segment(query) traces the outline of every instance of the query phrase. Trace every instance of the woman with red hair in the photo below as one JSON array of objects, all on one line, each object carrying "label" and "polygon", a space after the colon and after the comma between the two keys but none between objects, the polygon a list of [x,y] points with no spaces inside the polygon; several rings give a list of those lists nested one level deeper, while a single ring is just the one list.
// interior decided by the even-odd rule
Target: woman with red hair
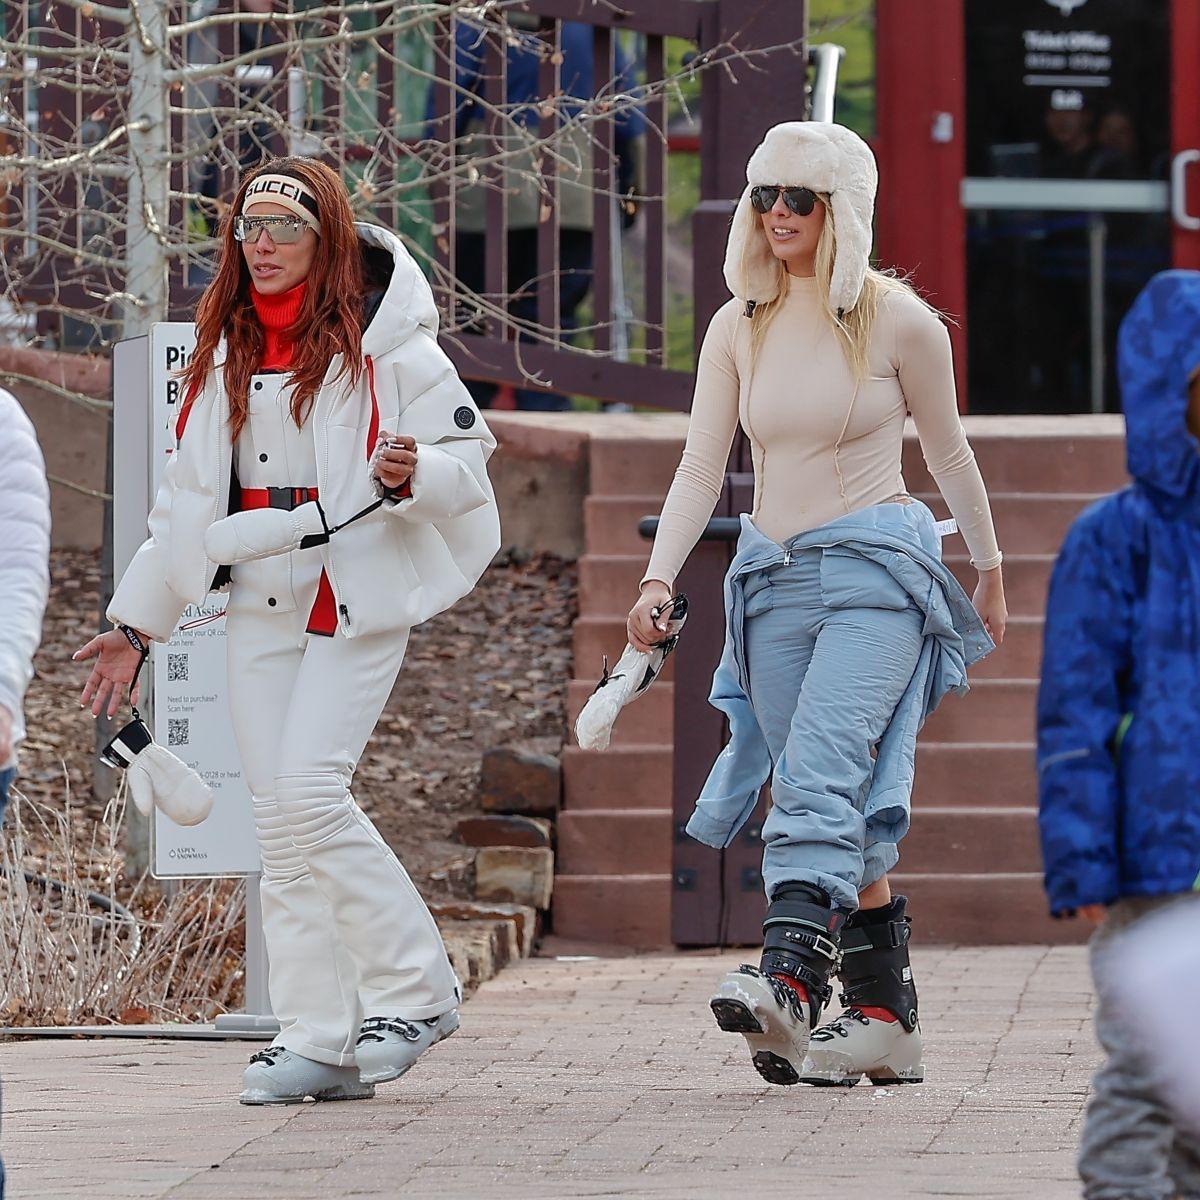
[{"label": "woman with red hair", "polygon": [[185,606],[228,586],[229,702],[261,849],[263,925],[270,959],[270,994],[282,1031],[245,1071],[243,1104],[370,1097],[376,1083],[401,1076],[426,1048],[458,1028],[459,988],[433,918],[399,862],[348,791],[356,766],[397,677],[411,629],[468,593],[499,547],[499,523],[485,465],[495,442],[437,340],[437,316],[429,285],[396,234],[353,219],[347,191],[334,171],[311,159],[285,158],[266,163],[243,179],[223,228],[220,264],[197,309],[197,346],[185,372],[175,446],[149,520],[149,535],[117,587],[107,614],[117,628],[89,642],[75,657],[96,660],[82,697],[95,714],[114,713],[149,641],[167,642]]}]

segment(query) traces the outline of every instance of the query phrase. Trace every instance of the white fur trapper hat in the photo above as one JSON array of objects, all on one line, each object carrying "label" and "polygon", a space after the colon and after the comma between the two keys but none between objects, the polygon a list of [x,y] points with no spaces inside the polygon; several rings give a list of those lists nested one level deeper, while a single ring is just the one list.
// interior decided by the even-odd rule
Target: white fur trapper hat
[{"label": "white fur trapper hat", "polygon": [[760,217],[750,203],[750,188],[761,185],[801,187],[829,195],[835,225],[837,248],[830,286],[830,304],[840,312],[849,312],[858,301],[866,272],[872,240],[872,216],[878,176],[874,156],[864,141],[850,129],[835,123],[800,121],[778,124],[770,129],[747,163],[747,186],[735,210],[723,268],[727,285],[735,298],[761,304],[777,298],[779,275],[774,256],[760,228]]}]

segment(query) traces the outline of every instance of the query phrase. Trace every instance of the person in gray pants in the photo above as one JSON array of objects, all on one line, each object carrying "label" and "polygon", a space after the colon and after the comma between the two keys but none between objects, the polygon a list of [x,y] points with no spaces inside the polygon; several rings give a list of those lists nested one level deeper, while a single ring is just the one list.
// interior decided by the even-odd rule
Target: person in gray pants
[{"label": "person in gray pants", "polygon": [[1147,1042],[1123,992],[1128,986],[1128,956],[1143,935],[1147,918],[1167,910],[1191,909],[1193,917],[1200,917],[1200,897],[1128,897],[1113,904],[1090,940],[1089,957],[1098,1000],[1095,1020],[1096,1036],[1108,1057],[1094,1078],[1079,1151],[1079,1167],[1088,1200],[1124,1200],[1143,1197],[1200,1197],[1200,1139],[1177,1123],[1165,1099],[1162,1069],[1147,1052]]},{"label": "person in gray pants", "polygon": [[[1050,581],[1038,713],[1039,820],[1049,909],[1057,917],[1079,916],[1095,926],[1090,956],[1099,1003],[1095,1029],[1108,1058],[1096,1076],[1084,1126],[1079,1166],[1085,1200],[1167,1200],[1200,1196],[1200,1141],[1174,1121],[1146,1049],[1147,1034],[1176,1020],[1179,1004],[1146,983],[1149,971],[1132,977],[1124,957],[1154,940],[1150,911],[1190,902],[1200,869],[1200,475],[1200,272],[1175,270],[1155,275],[1122,321],[1117,347],[1131,485],[1084,510],[1068,533]],[[1122,983],[1142,989],[1139,1012],[1117,1002]],[[1178,1040],[1178,1056],[1194,1023],[1195,995],[1186,1008],[1193,1021]],[[1181,939],[1159,956],[1186,952],[1189,942]]]}]

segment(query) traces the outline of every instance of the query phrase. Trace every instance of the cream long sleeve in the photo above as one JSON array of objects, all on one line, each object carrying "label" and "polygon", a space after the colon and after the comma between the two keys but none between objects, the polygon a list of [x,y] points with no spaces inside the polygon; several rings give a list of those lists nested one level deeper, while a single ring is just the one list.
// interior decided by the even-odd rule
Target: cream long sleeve
[{"label": "cream long sleeve", "polygon": [[751,443],[755,480],[752,520],[767,537],[781,541],[843,515],[906,494],[900,466],[905,417],[912,414],[927,466],[958,524],[976,567],[984,571],[1001,563],[986,490],[958,414],[949,337],[942,321],[911,294],[898,291],[881,301],[869,351],[867,377],[855,380],[834,328],[823,314],[814,279],[792,279],[781,309],[769,327],[748,386],[743,385],[749,362],[749,323],[738,300],[728,302],[713,317],[702,345],[686,445],[664,505],[645,579],[658,579],[671,586],[719,500],[731,443],[739,420]]}]

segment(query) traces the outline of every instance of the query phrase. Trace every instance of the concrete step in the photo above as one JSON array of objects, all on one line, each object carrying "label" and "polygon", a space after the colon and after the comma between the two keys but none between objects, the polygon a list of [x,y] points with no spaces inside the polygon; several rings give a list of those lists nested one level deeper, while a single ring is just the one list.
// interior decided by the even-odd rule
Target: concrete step
[{"label": "concrete step", "polygon": [[[990,500],[999,545],[1006,554],[1035,555],[1056,554],[1070,526],[1080,512],[1098,498],[1093,494],[1039,493],[992,493]],[[914,493],[925,502],[940,520],[951,515],[940,494]],[[947,555],[964,553],[965,545],[960,535],[953,535],[943,540],[943,552]]]},{"label": "concrete step", "polygon": [[684,443],[682,439],[615,438],[595,436],[590,440],[590,490],[592,495],[643,495],[649,493],[665,495],[681,456]]},{"label": "concrete step", "polygon": [[[639,585],[648,560],[649,546],[647,542],[641,554],[587,554],[579,560],[579,595],[580,611],[590,616],[606,615],[624,618],[637,599]],[[1041,616],[1044,610],[1049,577],[1055,558],[1053,554],[1029,555],[1006,554],[1004,566],[1005,588],[1010,617]],[[974,591],[978,576],[965,553],[947,553],[946,563],[970,595]]]},{"label": "concrete step", "polygon": [[564,808],[568,811],[621,808],[658,809],[670,805],[672,794],[673,747],[669,742],[658,745],[612,745],[604,752],[586,751],[574,744],[565,745],[562,754],[564,786]]},{"label": "concrete step", "polygon": [[[1010,618],[1003,645],[979,662],[971,671],[971,681],[991,679],[1030,679],[1039,677],[1042,650],[1043,622],[1039,617]],[[574,674],[577,678],[592,679],[593,686],[599,680],[605,654],[611,670],[624,649],[626,634],[624,617],[611,617],[587,615],[577,619],[573,628]],[[660,680],[671,680],[674,675],[675,657],[668,658]]]},{"label": "concrete step", "polygon": [[[1103,494],[1118,489],[1127,483],[1123,426],[1120,417],[1074,417],[1019,418],[1019,428],[1011,418],[966,417],[968,435],[988,488],[993,492],[1067,492]],[[589,442],[591,489],[593,494],[643,494],[656,491],[665,492],[683,451],[683,436],[608,436],[603,431],[594,433]],[[928,492],[937,490],[923,460],[914,427],[910,425],[904,441],[902,464],[908,488]]]},{"label": "concrete step", "polygon": [[[1037,872],[1041,864],[1036,811],[1033,807],[922,806],[902,844],[901,868],[908,873],[939,875]],[[621,875],[671,872],[673,829],[670,809],[609,810],[562,812],[558,824],[558,868],[561,874]]]},{"label": "concrete step", "polygon": [[[1070,525],[1079,513],[1096,499],[1095,494],[1027,493],[1023,494],[998,493],[991,495],[991,506],[999,543],[1007,555],[1045,555],[1057,552]],[[641,517],[657,515],[661,509],[663,495],[615,496],[593,494],[586,499],[584,509],[585,545],[587,554],[626,555],[649,554],[649,542],[637,533]],[[939,494],[919,493],[918,497],[930,506],[940,520],[950,516],[949,511]],[[944,553],[961,555],[965,547],[960,537],[955,534],[944,541]]]},{"label": "concrete step", "polygon": [[[1040,617],[1044,614],[1050,576],[1057,554],[1011,554],[1006,552],[1003,567],[1006,600],[1011,618],[1028,617]],[[952,548],[956,543],[961,546],[961,539],[951,538],[944,545],[946,564],[970,596],[978,583],[978,576],[966,553],[953,553]]]},{"label": "concrete step", "polygon": [[648,558],[651,542],[638,534],[638,523],[643,516],[656,516],[660,513],[665,493],[634,496],[591,494],[584,503],[585,550],[587,554],[643,554]]},{"label": "concrete step", "polygon": [[1041,867],[1036,807],[928,806],[915,811],[909,832],[901,843],[900,870],[909,873],[937,875],[946,874],[1036,873]]},{"label": "concrete step", "polygon": [[[990,679],[1031,679],[1039,676],[1042,651],[1043,621],[1037,617],[1010,618],[1003,645],[982,660],[971,671],[972,681]],[[625,648],[625,618],[588,615],[577,619],[573,627],[574,674],[577,678],[592,679],[593,685],[599,680],[605,654],[611,670]],[[668,658],[660,680],[671,680],[674,676],[675,657]]]},{"label": "concrete step", "polygon": [[645,949],[671,945],[671,874],[642,874],[622,876],[590,875],[561,875],[556,878],[552,912],[553,931],[557,935],[575,940],[612,943]]},{"label": "concrete step", "polygon": [[947,696],[925,725],[922,736],[936,742],[1030,742],[1035,740],[1035,709],[1037,681],[1030,679],[980,679],[975,681],[966,696]]},{"label": "concrete step", "polygon": [[973,686],[977,681],[996,680],[1035,679],[1039,677],[1041,664],[1044,621],[1039,617],[1010,617],[1003,644],[969,670]]},{"label": "concrete step", "polygon": [[[922,737],[933,742],[988,742],[1027,743],[1035,741],[1035,709],[1037,681],[1032,679],[983,679],[973,681],[971,689],[965,696],[948,695],[926,724]],[[673,681],[663,680],[658,682],[619,716],[613,730],[613,743],[620,745],[659,745],[673,741]],[[595,680],[572,680],[568,686],[568,723],[571,729],[580,710],[594,689]]]},{"label": "concrete step", "polygon": [[557,852],[556,865],[559,875],[630,875],[668,873],[671,869],[673,830],[670,807],[654,809],[617,809],[565,810],[560,813],[557,823]]},{"label": "concrete step", "polygon": [[[1055,920],[1049,917],[1040,873],[1032,872],[933,875],[900,871],[891,876],[893,891],[909,897],[914,941],[919,945],[1045,944],[1069,944],[1085,942],[1089,931],[1079,920]],[[554,934],[577,940],[626,945],[644,949],[667,946],[671,939],[671,877],[668,873],[621,876],[567,875],[557,877],[552,912]]]},{"label": "concrete step", "polygon": [[[605,655],[610,669],[615,666],[627,644],[626,624],[625,617],[588,615],[578,617],[572,628],[574,674],[576,678],[599,680]],[[658,680],[672,679],[674,674],[674,654],[667,661]]]},{"label": "concrete step", "polygon": [[1080,920],[1055,920],[1049,916],[1040,872],[940,875],[909,873],[901,869],[890,876],[893,892],[909,896],[915,944],[984,944],[1079,943],[1085,941],[1090,929]]},{"label": "concrete step", "polygon": [[1032,806],[1037,800],[1036,746],[1032,743],[937,742],[923,734],[918,740],[913,804],[916,811],[923,811],[926,805],[949,804],[963,806],[977,803],[992,806]]},{"label": "concrete step", "polygon": [[[673,682],[660,680],[619,715],[613,728],[612,743],[616,745],[645,747],[673,743]],[[594,690],[596,680],[577,680],[570,681],[568,688],[568,727],[573,730],[577,716]]]},{"label": "concrete step", "polygon": [[[990,492],[1068,492],[1101,494],[1116,490],[1127,482],[1122,418],[1108,415],[1099,417],[993,418],[966,417],[967,434]],[[904,480],[910,490],[928,492],[936,490],[922,457],[914,430],[910,425],[902,457]]]}]

